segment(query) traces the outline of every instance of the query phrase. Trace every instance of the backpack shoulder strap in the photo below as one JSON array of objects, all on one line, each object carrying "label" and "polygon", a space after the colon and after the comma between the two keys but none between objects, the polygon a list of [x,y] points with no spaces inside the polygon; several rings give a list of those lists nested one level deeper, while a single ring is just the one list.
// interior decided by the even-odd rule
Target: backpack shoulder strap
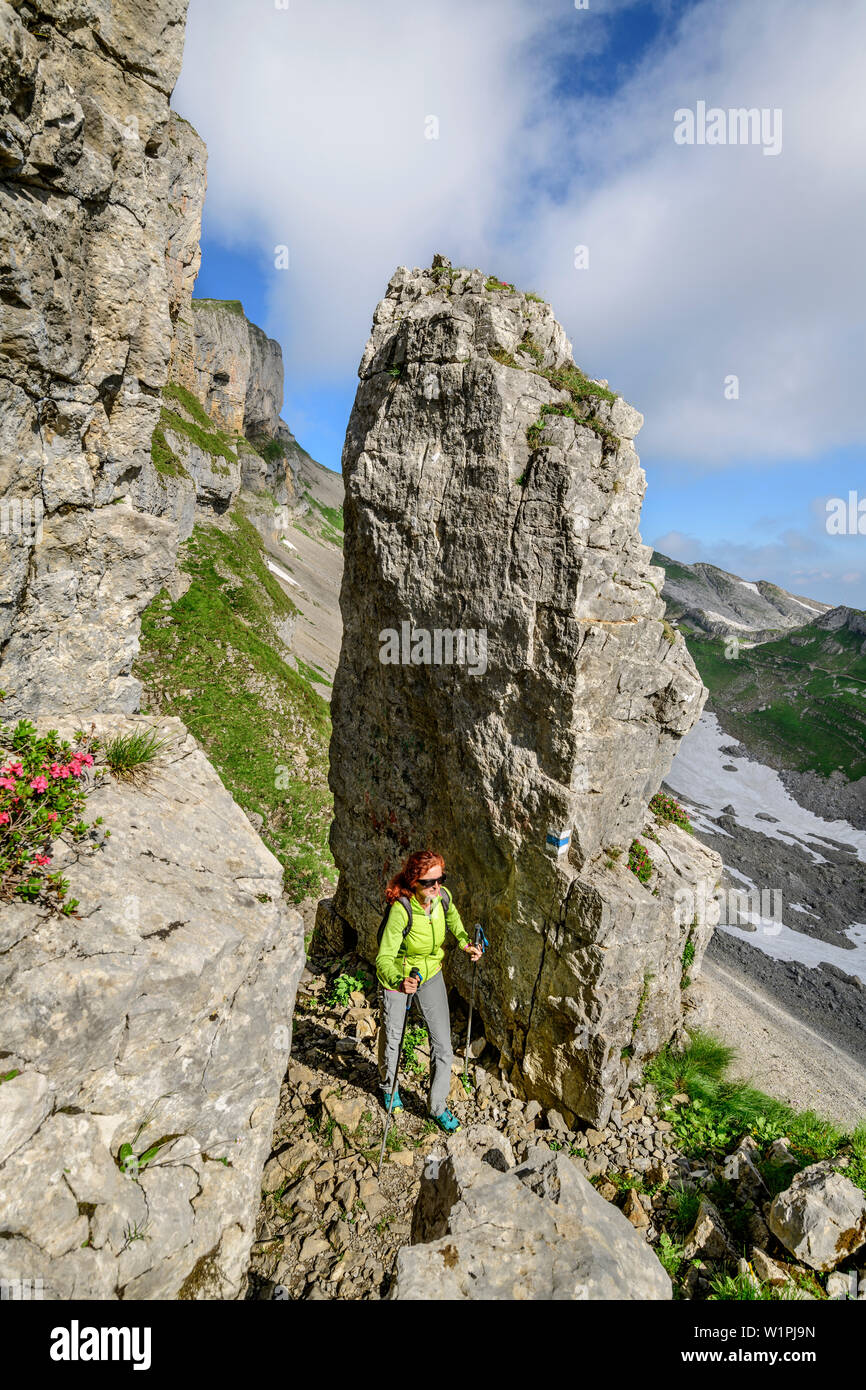
[{"label": "backpack shoulder strap", "polygon": [[451,897],[447,889],[443,887],[441,889],[441,898],[443,902],[443,909],[446,915],[446,917],[451,904]]},{"label": "backpack shoulder strap", "polygon": [[411,928],[412,922],[412,910],[409,898],[404,895],[401,895],[396,901],[400,902],[407,914],[407,924],[404,929],[402,934],[404,942]]}]

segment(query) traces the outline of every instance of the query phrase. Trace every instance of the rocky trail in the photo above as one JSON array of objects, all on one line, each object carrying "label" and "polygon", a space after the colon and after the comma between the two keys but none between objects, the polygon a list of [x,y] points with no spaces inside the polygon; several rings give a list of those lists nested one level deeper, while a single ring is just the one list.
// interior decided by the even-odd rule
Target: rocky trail
[{"label": "rocky trail", "polygon": [[[844,1296],[851,1288],[850,1269],[829,1277],[827,1292],[770,1228],[781,1229],[758,1165],[766,1159],[792,1174],[797,1165],[784,1139],[763,1146],[747,1135],[731,1155],[712,1162],[688,1156],[675,1134],[674,1107],[690,1104],[688,1094],[678,1093],[665,1105],[654,1085],[633,1085],[600,1131],[577,1120],[572,1129],[559,1112],[522,1098],[484,1037],[472,1038],[469,1094],[461,1083],[467,1019],[459,1002],[452,1006],[453,1077],[449,1104],[463,1127],[457,1136],[444,1137],[425,1113],[429,1055],[418,1030],[401,1063],[400,1090],[406,1110],[393,1119],[380,1180],[376,1175],[384,1120],[376,1064],[376,991],[364,961],[352,954],[337,960],[309,959],[298,988],[291,1059],[282,1088],[271,1156],[264,1169],[262,1203],[252,1254],[247,1298],[375,1299],[402,1295],[395,1287],[398,1266],[418,1229],[421,1194],[429,1164],[495,1129],[512,1163],[539,1165],[553,1156],[589,1180],[599,1195],[624,1215],[637,1237],[659,1256],[673,1280],[673,1298],[706,1299],[716,1274],[739,1272],[785,1286],[792,1297]],[[844,1154],[815,1168],[843,1172],[849,1161]],[[525,1297],[547,1296],[533,1291],[530,1273]],[[849,1183],[855,1205],[863,1193]],[[858,1278],[866,1297],[866,1270]]]}]

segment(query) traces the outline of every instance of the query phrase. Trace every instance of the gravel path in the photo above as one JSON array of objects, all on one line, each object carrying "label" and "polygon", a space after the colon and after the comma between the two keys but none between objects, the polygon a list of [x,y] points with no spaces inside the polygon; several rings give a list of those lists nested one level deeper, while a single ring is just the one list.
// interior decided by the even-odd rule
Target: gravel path
[{"label": "gravel path", "polygon": [[700,979],[707,983],[710,1003],[710,1030],[724,1041],[737,1047],[738,1054],[725,1075],[750,1080],[756,1087],[800,1109],[810,1108],[848,1128],[866,1118],[866,1071],[856,1060],[781,1007],[779,1002],[742,975],[706,955]]}]

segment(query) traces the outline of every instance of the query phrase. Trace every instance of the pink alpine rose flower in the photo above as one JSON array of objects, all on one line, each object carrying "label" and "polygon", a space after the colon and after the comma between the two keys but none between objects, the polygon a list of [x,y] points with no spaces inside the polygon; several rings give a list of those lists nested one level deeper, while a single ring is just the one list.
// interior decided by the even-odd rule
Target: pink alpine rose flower
[{"label": "pink alpine rose flower", "polygon": [[48,788],[48,782],[46,778],[42,776],[39,776],[31,781],[30,785],[32,789],[38,792],[45,792]]},{"label": "pink alpine rose flower", "polygon": [[6,824],[10,823],[10,815],[6,812],[0,812],[0,824]]},{"label": "pink alpine rose flower", "polygon": [[42,866],[47,866],[51,861],[50,856],[40,855],[36,855],[30,862],[35,865]]}]

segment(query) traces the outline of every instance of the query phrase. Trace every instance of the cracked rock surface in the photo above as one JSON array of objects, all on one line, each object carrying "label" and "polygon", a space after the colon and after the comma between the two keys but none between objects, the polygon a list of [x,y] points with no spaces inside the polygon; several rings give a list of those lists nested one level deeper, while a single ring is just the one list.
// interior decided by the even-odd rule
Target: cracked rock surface
[{"label": "cracked rock surface", "polygon": [[[78,917],[50,916],[32,905],[4,903],[0,912],[0,987],[5,1001],[2,1072],[19,1072],[0,1086],[0,1208],[3,1212],[3,1278],[42,1279],[46,1298],[234,1298],[243,1291],[265,1160],[290,1043],[295,988],[303,963],[303,921],[282,899],[282,867],[261,842],[180,720],[96,715],[98,736],[151,728],[169,742],[143,784],[130,786],[105,776],[88,798],[87,823],[102,815],[110,835],[93,855],[57,842],[53,867],[63,871],[79,904]],[[78,723],[59,732],[68,738]]]}]

